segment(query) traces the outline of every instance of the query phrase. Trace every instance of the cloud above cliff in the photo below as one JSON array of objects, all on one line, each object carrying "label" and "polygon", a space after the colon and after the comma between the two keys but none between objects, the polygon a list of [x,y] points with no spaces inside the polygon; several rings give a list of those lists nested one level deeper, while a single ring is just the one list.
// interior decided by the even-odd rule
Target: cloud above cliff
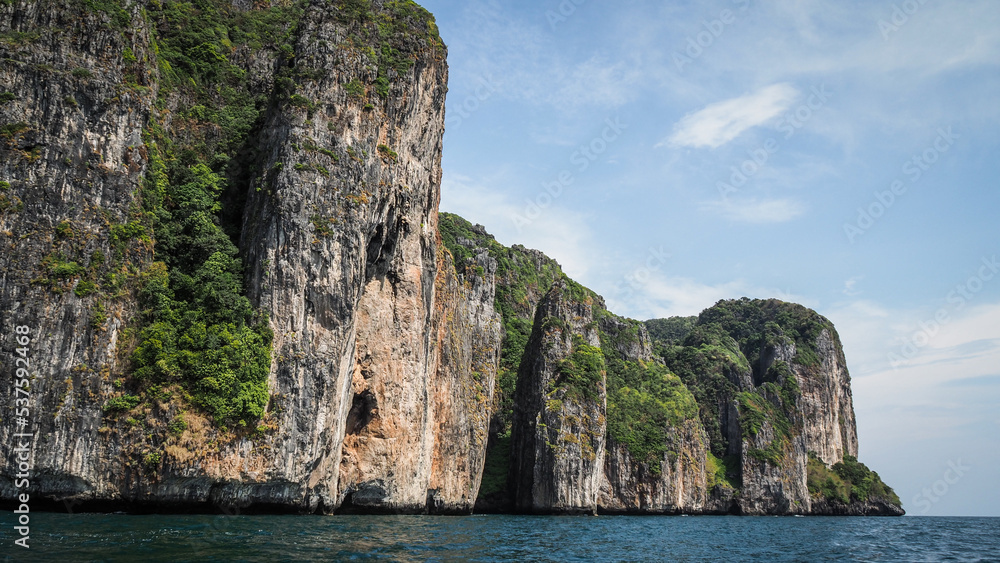
[{"label": "cloud above cliff", "polygon": [[656,146],[707,148],[717,148],[735,139],[749,129],[767,123],[787,110],[799,95],[799,91],[788,83],[778,83],[745,95],[711,104],[702,109],[684,116],[674,127],[672,135]]},{"label": "cloud above cliff", "polygon": [[641,319],[666,318],[677,316],[696,316],[705,309],[721,300],[726,300],[741,296],[765,299],[775,298],[783,301],[799,303],[808,306],[817,306],[807,296],[794,294],[785,289],[757,286],[743,279],[716,283],[706,283],[683,276],[670,275],[666,267],[660,271],[650,272],[644,275],[641,271],[633,272],[612,290],[604,295],[611,309],[623,315]]},{"label": "cloud above cliff", "polygon": [[727,199],[722,201],[714,201],[703,203],[702,208],[734,222],[752,224],[760,224],[783,223],[793,220],[803,215],[807,209],[803,203],[792,199],[775,199],[736,201]]}]

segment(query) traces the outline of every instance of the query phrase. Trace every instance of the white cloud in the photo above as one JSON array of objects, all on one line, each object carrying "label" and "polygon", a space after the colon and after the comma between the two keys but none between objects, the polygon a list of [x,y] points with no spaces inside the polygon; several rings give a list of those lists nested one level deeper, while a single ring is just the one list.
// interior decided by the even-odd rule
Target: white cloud
[{"label": "white cloud", "polygon": [[[928,125],[956,121],[959,115],[987,129],[1000,111],[1000,107],[988,93],[996,90],[981,77],[1000,65],[1000,11],[995,0],[970,0],[962,2],[928,2],[886,41],[879,29],[878,21],[892,18],[892,3],[805,1],[797,2],[753,3],[754,25],[737,24],[729,27],[725,36],[682,74],[652,71],[679,103],[689,104],[699,96],[732,89],[732,85],[753,85],[792,82],[804,88],[825,83],[837,91],[833,101],[824,111],[836,112],[837,119],[824,118],[822,123],[809,123],[810,133],[825,136],[851,150],[877,135],[884,147],[888,142],[904,144],[928,129]],[[650,30],[638,36],[652,36],[645,48],[654,51],[664,35],[656,35],[666,24],[653,20],[643,24]],[[672,68],[668,53],[659,64],[664,69]],[[959,77],[976,76],[975,82]],[[682,12],[680,24],[687,25]]]},{"label": "white cloud", "polygon": [[708,202],[702,204],[702,208],[711,212],[716,213],[728,220],[741,223],[758,224],[768,224],[788,222],[804,214],[806,210],[806,206],[800,202],[787,199],[773,199],[771,200],[753,200],[738,202],[731,200]]},{"label": "white cloud", "polygon": [[786,82],[769,86],[754,93],[712,104],[699,111],[687,115],[676,124],[672,135],[658,146],[666,145],[674,147],[705,147],[716,148],[730,142],[748,129],[764,124],[785,111],[799,95],[799,91]]},{"label": "white cloud", "polygon": [[845,286],[843,290],[843,294],[849,297],[854,297],[859,295],[863,292],[857,289],[857,285],[860,281],[864,279],[864,276],[855,276],[845,281]]},{"label": "white cloud", "polygon": [[595,56],[562,72],[554,78],[558,88],[551,97],[544,98],[557,107],[564,107],[568,105],[586,105],[604,107],[619,107],[636,96],[636,85],[641,79],[641,72],[629,61],[610,61],[605,57]]},{"label": "white cloud", "polygon": [[[979,306],[960,312],[953,312],[946,323],[940,324],[929,313],[918,324],[904,327],[902,332],[896,332],[894,341],[898,343],[906,340],[920,344],[926,337],[927,344],[917,348],[917,353],[902,363],[900,369],[934,366],[933,370],[939,379],[966,378],[976,374],[969,371],[970,362],[986,357],[1000,357],[1000,323],[996,323],[1000,315],[1000,304]],[[980,367],[987,372],[995,371],[998,363],[988,362]],[[942,366],[959,366],[964,366],[962,370],[942,371]],[[892,351],[905,358],[901,345],[897,344]]]}]

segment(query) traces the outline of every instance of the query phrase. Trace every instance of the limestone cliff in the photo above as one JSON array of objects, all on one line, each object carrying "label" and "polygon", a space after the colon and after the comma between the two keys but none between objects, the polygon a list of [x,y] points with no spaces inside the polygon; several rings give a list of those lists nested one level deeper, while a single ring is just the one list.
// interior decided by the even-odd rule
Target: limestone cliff
[{"label": "limestone cliff", "polygon": [[[713,453],[721,460],[729,460],[725,471],[719,471],[719,486],[735,487],[740,492],[734,496],[717,494],[712,510],[756,514],[797,514],[830,513],[826,491],[807,467],[816,463],[836,479],[848,474],[847,465],[856,462],[857,440],[849,376],[837,333],[828,320],[801,306],[770,300],[745,300],[722,302],[702,313],[681,343],[665,343],[660,347],[668,366],[679,374],[699,400],[702,421],[709,432]],[[883,499],[885,505],[899,504],[894,494],[873,475],[870,496]],[[865,505],[869,500],[868,491],[863,491],[860,498],[841,497],[842,504]],[[866,467],[855,480],[869,475]]]},{"label": "limestone cliff", "polygon": [[708,494],[706,464],[706,443],[702,427],[695,421],[688,420],[680,428],[670,427],[666,437],[667,452],[659,462],[659,467],[654,471],[648,463],[635,459],[625,444],[619,444],[609,437],[598,511],[607,514],[699,514],[708,512]]},{"label": "limestone cliff", "polygon": [[[113,393],[112,374],[121,371],[125,328],[139,309],[123,280],[126,272],[151,260],[150,240],[122,240],[121,226],[128,224],[138,203],[138,193],[147,167],[142,135],[155,103],[150,88],[156,75],[148,66],[135,64],[151,56],[149,29],[139,23],[127,34],[107,30],[107,14],[52,3],[0,3],[0,185],[0,235],[5,249],[0,255],[0,322],[4,335],[2,349],[5,359],[14,357],[14,326],[28,326],[31,338],[28,353],[31,395],[35,488],[57,497],[84,492],[111,498],[127,485],[120,461],[132,452],[128,442],[111,442],[99,431],[103,425],[102,398]],[[6,384],[0,392],[3,401],[0,434],[0,498],[14,498],[12,464],[14,387]],[[3,364],[3,381],[14,381],[13,361]],[[130,21],[140,19],[136,9],[122,15]],[[98,281],[108,287],[104,293],[94,291]],[[131,486],[144,490],[136,475]]]},{"label": "limestone cliff", "polygon": [[607,397],[606,391],[607,381],[599,334],[594,321],[594,309],[601,306],[581,286],[559,279],[538,306],[533,330],[519,371],[514,403],[511,488],[514,506],[519,511],[537,513],[595,513],[604,458]]},{"label": "limestone cliff", "polygon": [[[696,318],[639,322],[612,315],[598,295],[568,279],[554,260],[535,250],[500,245],[484,228],[438,211],[448,64],[432,16],[410,0],[134,1],[20,1],[0,3],[0,306],[4,357],[24,357],[27,367],[4,362],[0,375],[31,389],[26,428],[16,427],[15,385],[0,388],[0,504],[15,499],[14,432],[30,431],[32,508],[327,513],[468,513],[473,510],[566,513],[899,514],[893,491],[857,459],[857,437],[846,361],[832,323],[805,308],[775,301],[724,301]],[[10,337],[14,326],[28,327],[29,347]]]},{"label": "limestone cliff", "polygon": [[648,332],[643,324],[605,313],[599,324],[608,372],[609,385],[608,442],[598,510],[603,513],[654,514],[700,513],[706,510],[709,473],[707,466],[708,440],[698,418],[694,399],[677,377],[662,367],[661,360],[654,357]]},{"label": "limestone cliff", "polygon": [[434,440],[430,481],[428,487],[428,509],[434,513],[471,513],[477,499],[483,474],[493,400],[501,334],[500,318],[493,308],[495,261],[485,254],[475,257],[484,275],[455,275],[451,257],[442,251],[437,294],[440,309],[437,316],[437,341],[440,348],[436,376],[433,381],[431,410],[435,415],[435,427],[431,429]]},{"label": "limestone cliff", "polygon": [[[493,275],[472,279],[458,274],[439,241],[437,218],[447,67],[431,16],[410,1],[258,3],[115,3],[0,3],[3,90],[2,217],[8,250],[1,255],[0,322],[32,327],[34,494],[85,506],[312,511],[470,512],[479,486],[499,350],[499,319],[493,309]],[[239,325],[210,325],[214,308],[239,309],[239,272],[245,272],[245,291],[263,324],[256,338]],[[254,346],[267,345],[262,381],[252,371],[260,355],[227,364],[226,356],[244,341],[212,351],[241,329]],[[13,498],[10,448],[9,400],[5,402],[0,497]],[[222,236],[222,227],[239,243],[239,252]],[[187,318],[175,314],[190,294]],[[229,394],[223,375],[240,380]],[[182,215],[191,227],[176,228]],[[166,336],[151,341],[153,328]]]},{"label": "limestone cliff", "polygon": [[[489,254],[501,262],[496,301],[505,326],[501,365],[515,357],[521,365],[513,393],[513,417],[509,439],[502,424],[494,424],[478,510],[552,513],[597,512],[616,514],[900,514],[898,498],[874,473],[856,461],[857,443],[849,376],[837,333],[829,321],[803,307],[773,300],[721,302],[698,317],[637,322],[617,317],[605,309],[601,297],[571,282],[558,270],[549,295],[538,301],[537,287],[552,271],[550,263],[521,249],[502,247],[481,228],[452,215],[442,215],[444,239],[462,264],[467,254]],[[565,399],[565,378],[559,368],[580,349],[595,352],[594,372],[602,371],[603,395],[591,397],[588,407]],[[603,462],[596,498],[591,485],[593,470],[577,443],[594,444],[588,437],[604,435]],[[525,310],[535,310],[531,336],[523,345],[518,331]],[[589,421],[589,430],[565,424]]]},{"label": "limestone cliff", "polygon": [[508,248],[498,243],[482,226],[474,225],[454,214],[440,213],[440,229],[444,243],[454,255],[457,269],[467,276],[481,276],[492,272],[484,272],[480,262],[483,257],[489,257],[495,265],[495,308],[502,316],[502,345],[500,349],[500,364],[491,412],[486,462],[475,509],[480,512],[508,511],[512,509],[511,499],[507,490],[510,460],[515,391],[519,368],[532,332],[537,305],[563,273],[558,263],[540,252],[517,245]]}]

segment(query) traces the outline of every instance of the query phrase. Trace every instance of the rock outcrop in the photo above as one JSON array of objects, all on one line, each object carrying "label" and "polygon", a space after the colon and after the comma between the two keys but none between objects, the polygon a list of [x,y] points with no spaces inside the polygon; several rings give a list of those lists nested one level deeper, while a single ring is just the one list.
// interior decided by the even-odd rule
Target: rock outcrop
[{"label": "rock outcrop", "polygon": [[[4,338],[0,352],[23,363],[4,362],[0,375],[30,388],[27,417],[14,410],[17,386],[0,388],[0,504],[29,491],[34,509],[334,513],[340,512],[465,514],[478,510],[556,514],[900,514],[898,497],[856,458],[858,446],[847,363],[833,325],[809,309],[776,301],[724,301],[695,318],[639,322],[614,316],[599,296],[569,279],[554,260],[535,250],[500,245],[483,228],[438,211],[448,67],[432,16],[410,0],[227,2],[50,2],[0,2],[0,240],[0,324],[29,331],[29,346]],[[30,488],[15,485],[14,433],[30,432]]]},{"label": "rock outcrop", "polygon": [[698,390],[704,427],[716,429],[712,451],[739,464],[729,477],[738,484],[739,493],[726,502],[714,502],[713,510],[746,514],[795,514],[828,513],[822,494],[817,495],[818,485],[809,481],[807,468],[811,455],[828,468],[857,455],[857,440],[849,376],[837,333],[828,320],[801,306],[779,302],[746,300],[722,302],[703,313],[682,345],[671,344],[666,351],[667,365],[681,375],[687,385]]},{"label": "rock outcrop", "polygon": [[[599,322],[605,359],[609,369],[609,427],[613,431],[609,433],[598,510],[608,514],[672,514],[705,512],[707,504],[707,438],[694,408],[686,416],[681,415],[673,396],[658,389],[665,381],[675,384],[680,396],[693,406],[694,400],[675,376],[664,369],[658,369],[662,361],[654,356],[651,341],[645,325],[605,313]],[[649,407],[656,405],[651,412],[667,416],[653,420],[633,416],[632,409],[650,412]],[[640,451],[655,441],[654,451],[661,454],[639,459],[631,450]],[[655,433],[639,427],[648,424],[661,427]],[[622,434],[616,438],[616,430]]]},{"label": "rock outcrop", "polygon": [[[796,370],[801,392],[801,397],[798,404],[804,423],[805,450],[816,454],[826,465],[833,465],[843,460],[844,455],[858,456],[858,443],[850,376],[839,337],[831,326],[822,330],[815,343],[815,347],[820,363],[815,369]],[[790,355],[794,358],[795,354],[793,348]]]},{"label": "rock outcrop", "polygon": [[594,307],[600,307],[584,289],[566,280],[558,280],[538,306],[534,326],[518,376],[517,390],[514,397],[514,416],[512,432],[512,455],[511,491],[515,509],[521,512],[575,514],[596,512],[605,451],[606,389],[607,382],[599,334],[594,322]]},{"label": "rock outcrop", "polygon": [[482,481],[493,401],[501,337],[501,324],[499,315],[494,309],[495,286],[493,281],[497,263],[485,253],[475,258],[484,275],[455,275],[451,258],[443,252],[436,297],[440,306],[437,317],[438,364],[431,391],[435,426],[430,430],[434,439],[430,480],[428,487],[428,511],[439,514],[467,514],[473,510]]},{"label": "rock outcrop", "polygon": [[[211,38],[229,21],[231,45],[201,44],[215,53],[202,63],[198,50],[169,51],[200,31],[168,23],[188,16],[182,6],[102,8],[35,2],[1,5],[4,57],[4,94],[3,223],[10,250],[4,253],[0,308],[3,323],[31,326],[36,432],[34,493],[85,505],[158,506],[210,511],[220,506],[248,509],[304,511],[471,512],[481,476],[500,342],[492,274],[474,279],[459,276],[439,241],[437,222],[447,65],[431,16],[411,2],[314,2],[292,7],[239,8],[222,2],[207,5],[199,18],[218,23]],[[273,336],[268,409],[256,432],[221,427],[185,401],[176,385],[153,390],[130,379],[130,357],[141,322],[139,291],[158,249],[157,234],[125,245],[120,233],[141,206],[143,185],[152,175],[151,160],[171,139],[180,146],[215,147],[235,164],[206,162],[230,182],[221,215],[235,217],[251,303],[268,319]],[[214,109],[186,110],[205,90],[173,85],[169,56],[206,87],[259,100],[259,118],[243,147],[219,148],[234,107],[219,122],[197,122]],[[11,465],[3,466],[0,496],[14,498]],[[125,278],[117,296],[108,294],[107,275]],[[8,461],[12,427],[4,424],[1,454]]]},{"label": "rock outcrop", "polygon": [[[4,249],[0,254],[0,319],[4,334],[2,349],[5,358],[15,358],[14,326],[26,326],[31,334],[25,357],[30,375],[30,445],[34,460],[33,487],[58,499],[84,493],[111,498],[127,487],[120,461],[130,445],[104,439],[102,399],[113,391],[111,373],[121,372],[127,323],[139,313],[136,301],[120,298],[123,271],[148,263],[153,252],[148,241],[125,242],[118,235],[135,213],[146,168],[142,136],[153,109],[153,71],[125,61],[124,52],[143,62],[152,56],[148,29],[139,23],[128,35],[107,28],[107,15],[47,2],[0,4],[0,156],[0,236]],[[3,400],[0,434],[0,498],[14,499],[14,432],[15,387],[6,384],[0,392]],[[13,359],[2,366],[4,382],[16,379]],[[107,280],[108,296],[92,291],[97,280]],[[132,21],[140,20],[137,8],[124,14]],[[132,483],[134,490],[145,490],[149,484]]]},{"label": "rock outcrop", "polygon": [[[497,300],[506,331],[501,363],[516,357],[521,365],[513,394],[513,422],[509,439],[502,424],[492,424],[486,475],[491,482],[476,510],[546,513],[672,514],[896,514],[897,509],[878,510],[879,506],[898,506],[898,499],[868,468],[855,464],[857,442],[849,377],[837,334],[830,322],[805,307],[774,301],[723,301],[697,318],[656,320],[645,324],[618,317],[605,310],[602,298],[559,275],[545,299],[531,299],[538,281],[550,275],[552,264],[521,249],[501,247],[481,228],[452,215],[443,215],[442,233],[456,256],[488,254],[499,261]],[[593,351],[603,366],[604,411],[595,396],[581,413],[580,402],[567,402],[561,367],[580,348]],[[588,437],[604,435],[603,463],[596,499],[591,486],[593,466],[586,464]],[[526,309],[535,312],[528,344],[513,349]],[[841,494],[851,479],[873,483],[856,498]],[[645,325],[654,328],[659,337],[653,342]],[[586,419],[590,431],[574,425]],[[476,267],[470,262],[459,269]]]},{"label": "rock outcrop", "polygon": [[634,459],[626,445],[617,443],[609,437],[598,511],[607,514],[699,514],[709,512],[706,464],[707,445],[703,429],[697,420],[687,420],[680,428],[669,428],[667,439],[668,451],[660,461],[658,471],[651,470],[650,464]]},{"label": "rock outcrop", "polygon": [[[251,301],[269,315],[274,333],[274,391],[290,406],[279,426],[298,429],[295,433],[283,433],[273,447],[281,459],[282,479],[330,488],[319,494],[326,506],[355,505],[365,510],[423,511],[430,477],[433,417],[427,405],[435,367],[433,323],[436,271],[436,213],[447,75],[442,53],[417,53],[412,69],[392,79],[387,97],[352,97],[345,84],[374,84],[378,77],[370,56],[360,48],[334,47],[351,43],[347,36],[357,32],[364,41],[377,41],[364,22],[343,22],[342,10],[317,4],[309,7],[299,26],[295,70],[318,78],[299,84],[296,94],[310,103],[288,104],[268,117],[260,151],[265,171],[285,162],[261,190],[250,192],[242,237]],[[336,159],[324,153],[300,154],[308,146],[325,147]],[[300,430],[306,442],[294,435]]]}]

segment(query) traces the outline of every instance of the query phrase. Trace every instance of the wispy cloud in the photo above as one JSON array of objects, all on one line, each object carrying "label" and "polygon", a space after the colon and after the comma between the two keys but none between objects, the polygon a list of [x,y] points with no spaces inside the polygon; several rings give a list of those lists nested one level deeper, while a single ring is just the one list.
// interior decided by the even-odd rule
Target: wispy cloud
[{"label": "wispy cloud", "polygon": [[702,208],[710,212],[719,214],[724,218],[734,222],[752,224],[770,224],[787,222],[802,216],[806,211],[806,206],[800,202],[788,199],[771,199],[769,200],[761,200],[737,201],[731,200],[707,202],[702,204]]},{"label": "wispy cloud", "polygon": [[944,385],[954,387],[985,387],[1000,386],[1000,375],[987,375],[955,380],[952,381]]},{"label": "wispy cloud", "polygon": [[845,285],[843,290],[843,294],[849,297],[854,297],[859,295],[863,292],[857,289],[857,284],[864,279],[864,276],[855,276],[845,281]]},{"label": "wispy cloud", "polygon": [[621,54],[611,57],[607,53],[576,49],[568,50],[557,41],[567,36],[554,35],[541,12],[522,13],[495,1],[471,0],[463,8],[462,27],[450,32],[446,40],[453,52],[461,50],[464,58],[451,57],[451,83],[462,86],[478,87],[478,77],[488,75],[496,86],[496,97],[537,106],[544,106],[566,113],[625,105],[638,96],[645,79],[638,57]]},{"label": "wispy cloud", "polygon": [[716,148],[731,141],[747,130],[766,123],[786,110],[795,101],[799,94],[798,90],[786,83],[772,85],[750,94],[712,104],[699,111],[687,115],[675,125],[673,134],[657,146],[686,147],[705,147]]}]

